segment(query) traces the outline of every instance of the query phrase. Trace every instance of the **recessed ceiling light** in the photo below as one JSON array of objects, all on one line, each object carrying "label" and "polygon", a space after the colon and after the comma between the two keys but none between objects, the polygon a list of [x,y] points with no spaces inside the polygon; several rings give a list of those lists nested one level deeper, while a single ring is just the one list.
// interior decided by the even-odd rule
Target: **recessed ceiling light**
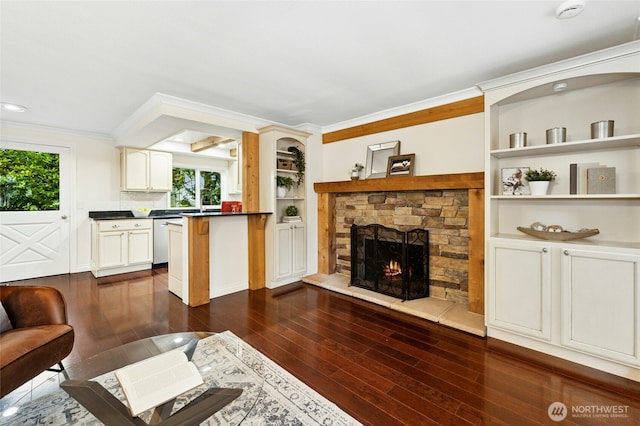
[{"label": "recessed ceiling light", "polygon": [[21,105],[3,102],[0,102],[0,108],[3,110],[13,112],[25,112],[29,109]]},{"label": "recessed ceiling light", "polygon": [[556,17],[559,19],[567,19],[572,18],[576,16],[581,13],[585,6],[585,0],[569,0],[562,3],[556,10]]}]

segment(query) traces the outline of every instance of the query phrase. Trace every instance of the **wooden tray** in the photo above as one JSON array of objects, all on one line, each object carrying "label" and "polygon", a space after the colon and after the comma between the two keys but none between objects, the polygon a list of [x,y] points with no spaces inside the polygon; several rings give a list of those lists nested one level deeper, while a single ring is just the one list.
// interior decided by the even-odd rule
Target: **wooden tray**
[{"label": "wooden tray", "polygon": [[546,240],[565,241],[579,239],[588,237],[599,234],[599,229],[588,229],[590,230],[572,232],[568,231],[558,232],[540,231],[527,227],[517,227],[518,230],[526,234],[542,239]]}]

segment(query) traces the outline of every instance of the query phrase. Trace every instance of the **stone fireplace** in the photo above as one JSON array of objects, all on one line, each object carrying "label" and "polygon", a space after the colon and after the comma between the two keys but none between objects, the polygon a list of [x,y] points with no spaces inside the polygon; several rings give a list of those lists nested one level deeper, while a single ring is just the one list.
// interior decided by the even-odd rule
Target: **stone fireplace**
[{"label": "stone fireplace", "polygon": [[379,225],[373,225],[359,226],[354,224],[351,228],[351,285],[363,288],[401,299],[405,301],[429,296],[429,232],[422,229],[415,229],[405,232]]},{"label": "stone fireplace", "polygon": [[484,172],[398,177],[352,181],[318,182],[313,186],[318,195],[318,273],[327,279],[332,276],[351,278],[351,257],[350,230],[352,224],[363,225],[378,224],[404,231],[416,228],[429,230],[429,295],[461,304],[467,304],[469,313],[484,314]]},{"label": "stone fireplace", "polygon": [[[466,304],[468,300],[468,283],[469,237],[468,220],[469,212],[468,191],[455,189],[440,191],[404,191],[361,193],[338,193],[335,198],[336,224],[336,272],[352,277],[353,284],[354,253],[351,243],[351,230],[353,225],[359,226],[380,225],[403,232],[419,229],[428,231],[429,236],[426,248],[429,260],[428,277],[428,289],[424,292],[429,295],[458,303]],[[386,294],[401,297],[392,293],[397,290],[387,290]]]}]

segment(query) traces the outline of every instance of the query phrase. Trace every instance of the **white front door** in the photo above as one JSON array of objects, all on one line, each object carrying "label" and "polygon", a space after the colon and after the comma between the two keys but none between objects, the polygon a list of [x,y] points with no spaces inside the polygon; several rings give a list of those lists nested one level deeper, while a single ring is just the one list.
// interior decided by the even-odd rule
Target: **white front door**
[{"label": "white front door", "polygon": [[[1,141],[0,149],[50,153],[59,156],[59,183],[58,206],[46,210],[28,211],[6,210],[7,200],[3,200],[5,207],[0,212],[0,282],[24,279],[68,273],[70,272],[70,228],[69,224],[70,206],[70,176],[64,170],[70,170],[70,148],[64,147]],[[9,196],[7,192],[2,192],[3,197]]]}]

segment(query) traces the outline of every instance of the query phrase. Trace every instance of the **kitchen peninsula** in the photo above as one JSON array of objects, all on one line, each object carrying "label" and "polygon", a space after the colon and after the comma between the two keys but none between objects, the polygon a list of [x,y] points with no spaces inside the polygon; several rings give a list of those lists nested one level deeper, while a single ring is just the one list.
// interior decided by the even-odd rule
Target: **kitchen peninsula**
[{"label": "kitchen peninsula", "polygon": [[265,225],[269,212],[222,213],[217,211],[197,213],[183,213],[181,246],[182,260],[182,301],[190,306],[197,306],[208,303],[211,298],[247,289],[259,289],[265,287]]}]

